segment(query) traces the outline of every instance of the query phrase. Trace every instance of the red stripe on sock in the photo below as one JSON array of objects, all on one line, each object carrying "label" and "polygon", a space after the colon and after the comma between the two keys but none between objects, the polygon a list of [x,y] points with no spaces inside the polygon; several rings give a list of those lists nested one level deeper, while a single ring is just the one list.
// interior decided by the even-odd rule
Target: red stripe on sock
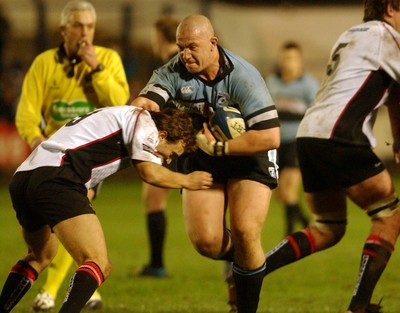
[{"label": "red stripe on sock", "polygon": [[32,283],[36,280],[37,276],[36,275],[31,268],[24,266],[23,265],[18,263],[19,264],[16,264],[12,267],[11,272],[17,273],[29,279]]},{"label": "red stripe on sock", "polygon": [[363,250],[363,254],[373,256],[373,257],[377,256],[377,253],[373,251],[365,249]]},{"label": "red stripe on sock", "polygon": [[295,241],[292,236],[288,236],[287,239],[291,245],[294,250],[296,255],[296,259],[298,259],[302,256],[301,255],[299,247]]},{"label": "red stripe on sock", "polygon": [[84,271],[88,273],[97,281],[99,287],[104,281],[104,277],[101,270],[96,263],[92,262],[84,262],[77,270],[77,272],[82,271]]},{"label": "red stripe on sock", "polygon": [[380,237],[377,235],[370,234],[367,239],[366,242],[369,243],[380,245],[381,243],[381,237]]},{"label": "red stripe on sock", "polygon": [[394,246],[390,244],[390,243],[383,239],[379,236],[378,235],[370,234],[367,239],[366,242],[368,244],[373,244],[383,246],[385,246],[390,249],[390,250],[393,254],[394,248]]},{"label": "red stripe on sock", "polygon": [[316,244],[315,239],[312,234],[310,230],[308,229],[303,229],[302,231],[307,237],[309,241],[310,245],[311,252],[310,254],[315,252],[316,248]]}]

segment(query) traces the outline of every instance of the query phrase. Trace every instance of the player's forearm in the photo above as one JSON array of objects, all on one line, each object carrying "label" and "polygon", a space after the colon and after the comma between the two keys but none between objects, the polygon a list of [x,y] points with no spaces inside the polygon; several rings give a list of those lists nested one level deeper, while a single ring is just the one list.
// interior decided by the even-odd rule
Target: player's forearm
[{"label": "player's forearm", "polygon": [[187,187],[187,176],[176,172],[171,171],[161,165],[155,163],[149,162],[140,162],[135,164],[136,169],[137,169],[140,176],[144,181],[152,185],[161,187],[174,189],[183,188]]},{"label": "player's forearm", "polygon": [[251,130],[246,132],[240,136],[235,138],[228,141],[228,145],[229,155],[251,155],[268,151],[274,149],[278,148],[280,143],[280,137],[279,128],[277,127],[272,129],[257,131],[253,131]]},{"label": "player's forearm", "polygon": [[157,112],[161,110],[160,109],[159,105],[155,102],[145,97],[139,96],[135,98],[130,105],[137,106],[149,111],[153,111]]}]

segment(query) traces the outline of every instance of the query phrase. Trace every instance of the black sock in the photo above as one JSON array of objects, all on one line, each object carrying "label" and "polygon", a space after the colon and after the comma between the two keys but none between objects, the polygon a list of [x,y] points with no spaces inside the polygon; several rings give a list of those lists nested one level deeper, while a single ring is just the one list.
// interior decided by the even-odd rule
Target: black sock
[{"label": "black sock", "polygon": [[291,205],[292,204],[287,204],[285,205],[286,221],[286,235],[290,235],[293,232],[296,220],[297,212],[299,209],[298,205],[297,204]]},{"label": "black sock", "polygon": [[314,239],[309,230],[305,229],[290,235],[275,247],[266,254],[266,266],[265,275],[266,275],[279,268],[289,264],[307,256],[315,252],[315,244]]},{"label": "black sock", "polygon": [[85,262],[79,267],[72,277],[70,281],[66,297],[62,306],[59,312],[62,313],[71,313],[80,312],[90,298],[94,292],[104,281],[104,277],[101,270],[96,263],[92,262]]},{"label": "black sock", "polygon": [[256,313],[258,308],[259,298],[260,293],[264,276],[265,268],[265,263],[259,269],[247,271],[240,268],[235,264],[233,266],[233,276],[236,288],[236,305],[239,313]]},{"label": "black sock", "polygon": [[300,203],[295,203],[297,204],[287,204],[285,205],[287,226],[286,233],[288,235],[290,235],[294,230],[294,229],[296,222],[300,222],[304,228],[305,227],[308,226],[309,220],[303,213],[299,204]]},{"label": "black sock", "polygon": [[394,249],[394,247],[388,242],[376,235],[370,235],[365,244],[363,250],[359,275],[357,283],[349,308],[352,311],[366,309],[370,302],[373,291],[391,256]]},{"label": "black sock", "polygon": [[7,278],[2,290],[0,297],[0,313],[6,313],[10,312],[13,307],[17,304],[30,288],[35,280],[37,279],[38,275],[37,271],[32,267],[30,266],[28,262],[20,260],[17,264],[13,266]]},{"label": "black sock", "polygon": [[147,222],[148,232],[150,243],[151,257],[150,262],[150,266],[156,268],[163,267],[164,264],[163,259],[163,251],[165,239],[166,231],[166,218],[165,211],[163,210],[158,212],[152,213],[147,214]]},{"label": "black sock", "polygon": [[234,258],[234,247],[232,246],[225,254],[221,256],[218,260],[222,260],[230,262],[233,262]]}]

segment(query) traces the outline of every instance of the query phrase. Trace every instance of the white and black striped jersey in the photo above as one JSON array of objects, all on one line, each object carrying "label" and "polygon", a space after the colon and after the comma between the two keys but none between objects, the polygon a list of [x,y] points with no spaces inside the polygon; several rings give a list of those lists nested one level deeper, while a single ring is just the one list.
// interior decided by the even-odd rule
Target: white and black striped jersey
[{"label": "white and black striped jersey", "polygon": [[324,80],[313,104],[307,111],[298,130],[297,137],[310,137],[328,139],[344,143],[374,147],[376,143],[372,130],[378,109],[386,100],[389,87],[395,82],[400,83],[400,34],[389,24],[379,21],[371,21],[350,28],[341,35],[333,47]]},{"label": "white and black striped jersey", "polygon": [[51,166],[55,167],[70,166],[88,188],[93,187],[110,175],[130,165],[130,160],[148,161],[161,164],[161,160],[157,155],[156,147],[159,143],[158,130],[149,113],[139,108],[132,106],[119,106],[98,109],[82,116],[76,117],[61,128],[52,136],[38,146],[16,171],[27,171],[40,167]]}]

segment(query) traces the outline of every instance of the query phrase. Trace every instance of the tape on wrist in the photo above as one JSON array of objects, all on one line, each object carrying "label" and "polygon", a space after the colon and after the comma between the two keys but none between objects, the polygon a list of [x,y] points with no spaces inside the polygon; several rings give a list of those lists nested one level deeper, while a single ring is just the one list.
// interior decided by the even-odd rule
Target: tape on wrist
[{"label": "tape on wrist", "polygon": [[226,155],[226,142],[220,141],[219,141],[214,144],[214,155],[218,156],[222,156]]}]

